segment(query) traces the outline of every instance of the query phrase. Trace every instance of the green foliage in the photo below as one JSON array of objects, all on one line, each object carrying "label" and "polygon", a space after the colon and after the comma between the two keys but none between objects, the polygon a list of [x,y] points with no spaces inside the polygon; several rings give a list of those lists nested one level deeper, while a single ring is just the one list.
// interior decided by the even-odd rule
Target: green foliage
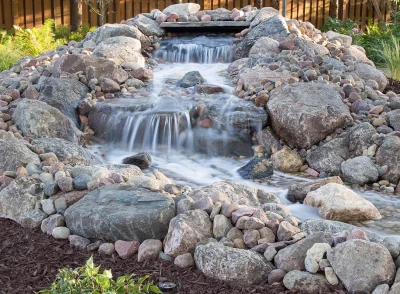
[{"label": "green foliage", "polygon": [[400,80],[400,38],[398,38],[392,35],[390,39],[387,41],[383,41],[382,44],[382,50],[376,50],[376,53],[383,61],[385,65],[390,71],[391,77],[396,80]]},{"label": "green foliage", "polygon": [[359,24],[357,22],[350,19],[345,20],[345,21],[334,18],[328,18],[328,19],[321,28],[321,30],[325,32],[329,31],[333,31],[342,34],[349,35],[353,35],[355,32],[354,28],[358,32],[357,25]]},{"label": "green foliage", "polygon": [[71,32],[69,36],[69,40],[73,40],[78,42],[84,39],[88,33],[93,31],[97,28],[95,27],[90,27],[90,25],[88,24],[84,24],[75,32]]},{"label": "green foliage", "polygon": [[148,293],[163,294],[152,282],[147,281],[150,276],[146,276],[136,279],[131,276],[121,276],[114,280],[112,276],[111,270],[104,270],[103,273],[99,273],[100,267],[101,266],[95,267],[93,261],[93,257],[91,257],[84,266],[74,269],[64,268],[60,270],[55,281],[52,285],[50,290],[43,290],[38,293],[47,294],[59,294],[63,293],[74,294],[100,294],[104,293],[111,294],[141,294]]}]

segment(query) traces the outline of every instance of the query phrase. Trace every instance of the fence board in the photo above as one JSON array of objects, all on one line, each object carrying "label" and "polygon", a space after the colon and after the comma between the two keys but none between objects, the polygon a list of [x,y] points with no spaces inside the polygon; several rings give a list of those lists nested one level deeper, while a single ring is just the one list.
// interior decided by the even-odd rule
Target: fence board
[{"label": "fence board", "polygon": [[[34,26],[37,27],[41,27],[43,23],[42,14],[43,9],[42,8],[42,2],[40,1],[36,1],[32,4],[34,4]],[[69,24],[69,21],[68,22]]]},{"label": "fence board", "polygon": [[62,23],[68,27],[69,27],[70,23],[70,17],[71,13],[70,8],[70,1],[68,0],[61,0],[63,1],[62,10],[62,14],[63,20],[62,18]]},{"label": "fence board", "polygon": [[6,28],[4,19],[3,18],[3,2],[4,1],[0,0],[0,29],[2,29]]},{"label": "fence board", "polygon": [[82,23],[85,24],[89,24],[89,19],[88,15],[89,13],[88,9],[89,10],[87,5],[83,5],[82,8]]},{"label": "fence board", "polygon": [[5,25],[6,28],[11,28],[13,23],[12,10],[11,2],[9,1],[4,1],[3,4]]},{"label": "fence board", "polygon": [[311,5],[311,23],[315,26],[317,26],[317,0],[312,0]]}]

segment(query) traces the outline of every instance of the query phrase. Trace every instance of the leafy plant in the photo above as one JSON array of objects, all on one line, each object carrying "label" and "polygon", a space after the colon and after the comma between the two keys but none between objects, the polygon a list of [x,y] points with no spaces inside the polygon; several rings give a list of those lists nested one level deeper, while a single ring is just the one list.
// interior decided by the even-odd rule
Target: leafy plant
[{"label": "leafy plant", "polygon": [[345,21],[338,19],[329,17],[328,19],[321,28],[321,30],[325,32],[329,31],[333,31],[341,34],[350,35],[354,35],[356,31],[358,34],[359,30],[357,29],[358,25],[357,21],[354,21],[350,19],[345,20]]},{"label": "leafy plant", "polygon": [[375,50],[378,52],[376,52],[380,57],[383,61],[385,65],[390,71],[391,77],[396,80],[400,80],[400,38],[398,38],[392,35],[390,39],[387,41],[383,41],[382,44],[382,50]]},{"label": "leafy plant", "polygon": [[84,266],[74,269],[64,268],[60,270],[55,281],[52,285],[50,290],[43,290],[38,293],[51,294],[58,294],[62,293],[75,294],[98,294],[102,293],[113,294],[140,294],[149,293],[162,294],[158,287],[148,280],[150,276],[146,276],[136,279],[132,276],[121,276],[114,280],[112,276],[111,270],[104,270],[103,273],[99,273],[100,266],[95,267],[93,261],[93,257],[91,257]]},{"label": "leafy plant", "polygon": [[77,31],[73,32],[71,32],[69,36],[69,40],[73,40],[78,42],[84,39],[88,33],[93,31],[97,28],[94,26],[92,27],[88,24],[83,24]]}]

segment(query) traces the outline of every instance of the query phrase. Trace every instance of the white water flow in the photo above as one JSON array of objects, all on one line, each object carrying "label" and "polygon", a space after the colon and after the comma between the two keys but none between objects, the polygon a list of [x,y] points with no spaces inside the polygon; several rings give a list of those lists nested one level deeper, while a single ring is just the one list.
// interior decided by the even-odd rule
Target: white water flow
[{"label": "white water flow", "polygon": [[[174,39],[167,41],[154,53],[154,57],[164,60],[154,70],[154,80],[148,92],[125,98],[115,99],[109,104],[117,106],[117,110],[100,112],[99,118],[108,132],[101,137],[106,143],[95,147],[107,162],[121,163],[123,158],[144,151],[151,154],[153,162],[152,167],[161,170],[177,184],[190,186],[196,188],[224,180],[244,183],[276,194],[291,210],[293,215],[303,221],[307,219],[321,219],[316,209],[298,203],[294,204],[286,199],[289,184],[312,180],[277,172],[275,172],[271,179],[257,183],[241,179],[236,170],[244,165],[250,159],[240,159],[236,156],[209,156],[217,154],[210,151],[210,145],[215,139],[222,140],[222,149],[229,148],[227,138],[240,137],[242,133],[236,131],[232,124],[220,123],[210,129],[202,129],[196,126],[190,113],[194,106],[193,100],[204,99],[193,93],[193,88],[185,89],[175,87],[176,82],[189,71],[199,71],[207,83],[221,86],[225,91],[225,95],[205,98],[206,104],[222,98],[223,103],[218,105],[222,122],[233,105],[244,102],[242,100],[230,95],[232,90],[231,81],[226,73],[231,57],[232,38],[212,38],[201,37],[193,39]],[[400,222],[387,213],[380,221],[359,224],[382,234],[400,235]],[[400,212],[400,201],[393,197],[383,196],[376,192],[359,193],[375,204],[382,212],[389,206]],[[201,131],[206,146],[202,153],[198,152],[198,131]],[[234,145],[233,149],[239,149],[238,145]]]}]

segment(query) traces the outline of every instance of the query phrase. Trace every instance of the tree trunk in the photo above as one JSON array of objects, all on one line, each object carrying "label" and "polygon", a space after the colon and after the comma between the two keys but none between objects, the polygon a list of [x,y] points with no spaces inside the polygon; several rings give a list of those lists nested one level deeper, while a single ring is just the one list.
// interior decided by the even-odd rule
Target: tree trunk
[{"label": "tree trunk", "polygon": [[72,7],[71,8],[71,31],[77,31],[82,25],[82,1],[80,0],[72,0],[71,2]]}]

